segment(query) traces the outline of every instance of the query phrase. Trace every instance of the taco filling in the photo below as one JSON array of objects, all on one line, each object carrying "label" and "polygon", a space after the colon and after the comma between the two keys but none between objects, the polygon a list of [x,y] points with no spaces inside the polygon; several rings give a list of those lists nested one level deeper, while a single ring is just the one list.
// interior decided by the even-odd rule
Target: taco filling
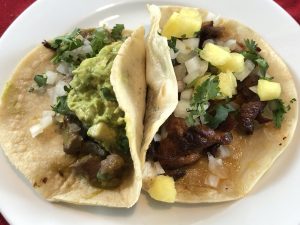
[{"label": "taco filling", "polygon": [[77,158],[76,162],[69,166],[73,167],[77,174],[86,178],[92,186],[107,189],[111,189],[120,185],[124,177],[132,167],[132,160],[130,154],[128,140],[125,129],[124,111],[119,106],[110,80],[110,76],[113,62],[118,52],[126,37],[122,35],[124,25],[116,25],[111,32],[104,28],[100,28],[93,30],[84,30],[76,29],[72,33],[65,36],[56,38],[52,41],[43,43],[45,47],[52,49],[55,53],[52,62],[58,64],[57,71],[45,71],[45,74],[37,74],[34,79],[36,84],[32,86],[31,93],[38,94],[47,91],[52,99],[54,104],[52,106],[53,112],[42,118],[40,123],[35,125],[30,128],[32,137],[35,137],[42,132],[45,127],[41,121],[49,119],[47,126],[51,125],[52,120],[56,124],[63,137],[63,149],[66,154],[74,156]]},{"label": "taco filling", "polygon": [[[239,150],[231,145],[234,139],[241,137],[246,139],[264,126],[280,128],[285,115],[291,107],[281,100],[281,84],[276,81],[276,74],[268,74],[269,63],[260,54],[261,49],[254,40],[246,39],[242,42],[230,36],[218,17],[210,13],[203,17],[198,10],[189,8],[179,8],[168,15],[159,34],[167,39],[170,55],[178,86],[178,103],[174,111],[160,127],[153,139],[147,152],[144,172],[145,180],[149,179],[153,180],[145,183],[150,196],[160,201],[173,202],[176,198],[176,191],[163,191],[166,186],[174,190],[175,186],[195,193],[205,189],[211,189],[220,192],[235,190],[234,183],[234,177],[241,169],[240,160],[243,156]],[[295,101],[294,97],[291,102]]]}]

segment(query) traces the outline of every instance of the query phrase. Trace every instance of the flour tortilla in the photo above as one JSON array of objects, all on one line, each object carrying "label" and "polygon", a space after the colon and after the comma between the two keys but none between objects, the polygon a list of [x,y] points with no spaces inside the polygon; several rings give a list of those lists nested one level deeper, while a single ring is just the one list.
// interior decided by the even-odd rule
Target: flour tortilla
[{"label": "flour tortilla", "polygon": [[141,147],[143,128],[143,121],[145,105],[145,62],[144,29],[139,28],[123,43],[113,63],[110,79],[120,107],[125,112],[126,128],[126,133],[129,140],[130,151],[133,162],[134,168],[130,175],[118,188],[111,190],[103,190],[90,186],[86,179],[74,175],[69,166],[76,161],[75,157],[65,154],[63,150],[63,141],[56,125],[52,125],[36,138],[32,138],[29,129],[32,125],[37,124],[44,110],[51,110],[51,102],[47,94],[29,93],[29,89],[33,83],[33,77],[48,70],[54,71],[55,67],[50,61],[53,56],[53,52],[40,45],[28,54],[20,63],[15,70],[10,81],[6,85],[0,104],[0,142],[5,154],[11,162],[29,181],[38,192],[49,201],[59,201],[77,204],[90,205],[99,205],[111,207],[131,207],[138,199],[142,184],[142,177],[138,152]]},{"label": "flour tortilla", "polygon": [[[187,178],[183,181],[176,181],[176,188],[177,192],[176,201],[186,203],[219,202],[232,200],[240,198],[246,195],[263,175],[271,166],[280,154],[285,150],[292,138],[297,123],[298,111],[297,103],[293,103],[291,109],[287,113],[280,129],[276,129],[271,122],[266,125],[255,130],[254,134],[249,136],[242,136],[236,133],[233,134],[234,138],[229,147],[238,161],[238,165],[234,168],[230,168],[230,164],[227,165],[230,169],[230,182],[223,182],[221,188],[217,191],[216,189],[203,187],[197,187],[197,177],[200,178],[203,170],[207,170],[208,163],[206,158],[202,158],[199,162],[192,166],[187,171]],[[164,25],[173,12],[178,11],[183,7],[177,6],[163,6],[159,8],[151,4],[149,8],[152,23],[150,32],[147,42],[147,80],[150,96],[157,96],[156,98],[148,97],[145,121],[145,135],[141,152],[141,161],[145,163],[145,158],[146,152],[155,134],[159,128],[173,112],[177,104],[177,91],[176,80],[169,54],[167,40],[158,34],[159,28],[162,29]],[[286,104],[293,98],[297,98],[297,94],[292,76],[289,70],[283,61],[259,35],[249,28],[236,21],[227,19],[221,19],[218,25],[225,27],[227,37],[235,39],[241,43],[246,39],[254,39],[262,50],[261,55],[266,59],[270,66],[268,73],[275,77],[274,81],[279,82],[282,87],[282,92],[281,97]],[[152,180],[144,174],[143,188],[147,191],[150,186]],[[208,12],[202,9],[198,9],[202,17],[205,18]]]}]

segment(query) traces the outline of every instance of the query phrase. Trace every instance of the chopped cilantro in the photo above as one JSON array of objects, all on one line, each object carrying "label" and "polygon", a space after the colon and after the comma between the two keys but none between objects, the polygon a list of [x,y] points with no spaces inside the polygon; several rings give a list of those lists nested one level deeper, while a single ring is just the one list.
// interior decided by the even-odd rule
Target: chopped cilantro
[{"label": "chopped cilantro", "polygon": [[57,102],[53,107],[52,105],[52,110],[57,113],[64,115],[73,115],[73,113],[69,108],[67,104],[67,95],[63,95],[65,96],[61,96],[57,97]]},{"label": "chopped cilantro", "polygon": [[122,38],[122,33],[124,29],[124,25],[122,24],[116,24],[113,28],[111,34],[112,38],[115,40],[121,40]]},{"label": "chopped cilantro", "polygon": [[39,88],[40,87],[46,86],[47,79],[48,78],[43,75],[35,75],[34,80],[37,84]]},{"label": "chopped cilantro", "polygon": [[265,78],[266,76],[266,72],[269,67],[268,63],[267,62],[264,58],[259,55],[258,50],[259,49],[255,41],[253,40],[246,39],[245,42],[246,50],[240,53],[245,57],[245,58],[250,60],[257,65],[260,71],[262,78]]},{"label": "chopped cilantro", "polygon": [[56,53],[53,59],[52,58],[52,62],[56,64],[62,61],[69,62],[67,63],[72,63],[73,61],[72,57],[69,52],[83,45],[83,38],[80,33],[80,29],[76,28],[70,33],[66,35],[62,36],[60,36],[49,42],[48,43],[49,46],[53,49],[55,49]]},{"label": "chopped cilantro", "polygon": [[286,107],[281,99],[277,99],[273,100],[268,103],[270,108],[272,112],[273,117],[273,121],[276,128],[280,128],[281,126],[282,120],[283,122],[284,114],[287,112],[288,108],[289,107]]},{"label": "chopped cilantro", "polygon": [[215,115],[213,116],[207,113],[205,116],[206,121],[208,121],[208,123],[207,125],[213,129],[216,129],[219,125],[221,123],[227,119],[229,113],[235,111],[235,109],[229,104],[221,105],[223,104],[219,104],[215,107],[214,112],[215,110]]},{"label": "chopped cilantro", "polygon": [[176,47],[176,42],[177,38],[172,36],[170,40],[168,40],[168,46],[175,51],[174,52],[174,53],[178,52],[178,49]]},{"label": "chopped cilantro", "polygon": [[95,29],[95,30],[92,35],[91,44],[93,51],[95,55],[105,46],[113,42],[113,41],[111,38],[109,31],[103,27],[102,27]]},{"label": "chopped cilantro", "polygon": [[194,119],[205,116],[207,107],[209,106],[209,102],[208,101],[215,98],[218,94],[220,89],[218,88],[219,81],[217,76],[214,77],[211,77],[204,81],[201,85],[196,87],[191,103],[191,108],[188,109],[189,114],[187,118],[186,119],[188,125],[190,126],[194,124],[195,124],[196,120]]}]

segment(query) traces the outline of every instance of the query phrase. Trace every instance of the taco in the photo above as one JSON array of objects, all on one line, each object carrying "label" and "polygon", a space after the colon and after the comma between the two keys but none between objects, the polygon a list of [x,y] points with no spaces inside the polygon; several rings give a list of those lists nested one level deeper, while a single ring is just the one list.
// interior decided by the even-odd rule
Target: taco
[{"label": "taco", "polygon": [[168,202],[198,203],[205,202],[219,202],[233,200],[245,196],[285,149],[292,138],[297,122],[297,104],[293,104],[297,95],[292,75],[283,61],[257,33],[236,21],[222,18],[202,9],[168,6],[158,7],[152,4],[149,8],[151,16],[151,27],[146,46],[147,64],[146,78],[148,87],[144,137],[141,153],[143,176],[143,188],[156,200]]},{"label": "taco", "polygon": [[57,201],[88,205],[99,205],[111,207],[131,207],[138,199],[142,184],[141,170],[138,152],[141,147],[145,101],[145,62],[144,31],[142,27],[133,32],[125,31],[123,25],[118,24],[111,30],[105,27],[101,27],[94,29],[77,29],[66,35],[58,37],[50,41],[45,41],[33,50],[20,62],[6,86],[2,96],[0,110],[0,142],[5,154],[13,165],[27,178],[37,192],[50,201]]}]

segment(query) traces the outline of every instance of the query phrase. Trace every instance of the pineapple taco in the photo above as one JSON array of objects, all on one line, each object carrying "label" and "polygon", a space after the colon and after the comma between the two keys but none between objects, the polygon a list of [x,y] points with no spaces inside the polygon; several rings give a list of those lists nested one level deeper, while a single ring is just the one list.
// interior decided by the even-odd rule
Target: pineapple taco
[{"label": "pineapple taco", "polygon": [[147,40],[147,69],[146,78],[148,86],[144,139],[141,152],[141,157],[143,172],[143,188],[156,200],[167,202],[199,203],[204,202],[219,202],[237,199],[246,195],[286,148],[292,137],[297,123],[297,104],[293,104],[297,95],[291,73],[284,63],[261,37],[252,30],[236,21],[221,18],[201,9],[168,6],[158,7],[152,4],[149,8],[151,16],[151,28]]},{"label": "pineapple taco", "polygon": [[29,181],[38,192],[49,201],[59,201],[77,204],[94,205],[100,205],[112,207],[131,207],[138,199],[142,184],[140,164],[138,154],[142,139],[145,102],[145,64],[144,29],[140,28],[133,32],[125,31],[123,25],[117,24],[112,30],[102,27],[88,30],[76,29],[71,33],[56,38],[50,41],[45,41],[33,50],[20,62],[6,86],[2,96],[0,108],[0,142],[4,152],[10,161]]}]

